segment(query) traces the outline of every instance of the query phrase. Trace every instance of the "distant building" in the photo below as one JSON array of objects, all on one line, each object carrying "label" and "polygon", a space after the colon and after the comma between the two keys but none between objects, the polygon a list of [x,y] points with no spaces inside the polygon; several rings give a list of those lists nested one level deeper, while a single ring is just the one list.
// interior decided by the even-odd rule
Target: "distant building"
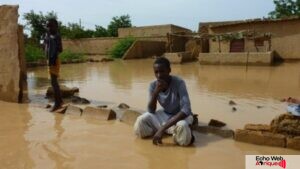
[{"label": "distant building", "polygon": [[200,23],[198,32],[201,34],[201,37],[207,37],[208,42],[206,46],[202,46],[202,53],[199,54],[200,63],[227,63],[231,64],[248,62],[253,64],[257,63],[268,64],[273,61],[273,57],[279,57],[283,59],[300,59],[300,20],[299,16],[294,18],[278,19],[277,20],[267,19],[258,19],[239,21],[217,22]]},{"label": "distant building", "polygon": [[118,31],[118,36],[121,37],[133,36],[134,37],[150,37],[161,36],[166,37],[168,33],[191,33],[192,31],[186,28],[181,27],[176,25],[170,24],[166,24],[168,25],[159,25],[147,26],[137,27],[123,28],[119,28]]},{"label": "distant building", "polygon": [[[188,39],[184,37],[177,37],[169,36],[174,34],[179,35],[183,35],[190,34],[193,32],[186,28],[171,24],[165,24],[167,25],[162,25],[144,26],[140,27],[120,28],[118,30],[118,34],[119,38],[123,38],[131,36],[141,40],[144,40],[150,38],[152,39],[152,42],[148,41],[149,42],[140,42],[134,43],[127,53],[124,55],[123,59],[132,58],[145,58],[145,56],[160,56],[166,52],[182,52],[186,50],[186,44]],[[150,51],[154,51],[158,50],[155,55]],[[163,43],[157,41],[159,41],[165,42]]]}]

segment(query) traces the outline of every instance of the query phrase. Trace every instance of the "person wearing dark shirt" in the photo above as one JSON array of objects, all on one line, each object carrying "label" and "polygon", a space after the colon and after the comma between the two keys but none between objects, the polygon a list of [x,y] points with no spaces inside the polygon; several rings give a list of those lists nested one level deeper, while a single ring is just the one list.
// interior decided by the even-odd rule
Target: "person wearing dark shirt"
[{"label": "person wearing dark shirt", "polygon": [[47,23],[47,30],[48,28],[47,35],[46,33],[44,44],[45,42],[45,49],[46,55],[48,59],[49,73],[50,73],[51,83],[53,89],[54,95],[54,104],[50,111],[53,112],[62,107],[63,101],[61,95],[60,87],[58,81],[60,66],[59,54],[63,51],[61,38],[58,31],[58,23],[56,19],[49,19]]}]

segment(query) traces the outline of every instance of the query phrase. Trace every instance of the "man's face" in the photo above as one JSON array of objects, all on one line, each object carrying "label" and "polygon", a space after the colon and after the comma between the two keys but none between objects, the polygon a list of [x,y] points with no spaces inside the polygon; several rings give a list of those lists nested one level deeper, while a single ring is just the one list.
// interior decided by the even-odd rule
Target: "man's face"
[{"label": "man's face", "polygon": [[47,25],[48,32],[51,34],[55,34],[57,32],[57,28],[56,24],[52,22],[48,22]]},{"label": "man's face", "polygon": [[169,77],[169,75],[171,71],[171,69],[166,66],[162,64],[154,64],[153,66],[155,77],[156,75],[157,80],[160,80],[167,81]]}]

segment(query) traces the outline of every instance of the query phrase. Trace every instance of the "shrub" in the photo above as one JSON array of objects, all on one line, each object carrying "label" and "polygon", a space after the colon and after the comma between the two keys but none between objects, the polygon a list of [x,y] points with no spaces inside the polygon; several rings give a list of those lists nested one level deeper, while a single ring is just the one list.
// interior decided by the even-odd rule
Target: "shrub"
[{"label": "shrub", "polygon": [[87,58],[83,55],[85,54],[80,53],[76,53],[72,52],[69,50],[64,50],[59,56],[60,60],[63,62],[68,62],[76,60],[79,61],[85,61],[86,59]]},{"label": "shrub", "polygon": [[38,46],[33,44],[26,44],[25,47],[25,57],[27,62],[35,62],[41,60],[45,60],[46,58],[44,52],[41,47]]},{"label": "shrub", "polygon": [[127,37],[127,38],[119,40],[115,46],[109,51],[109,55],[113,58],[121,58],[134,42],[135,40],[135,38],[131,37]]}]

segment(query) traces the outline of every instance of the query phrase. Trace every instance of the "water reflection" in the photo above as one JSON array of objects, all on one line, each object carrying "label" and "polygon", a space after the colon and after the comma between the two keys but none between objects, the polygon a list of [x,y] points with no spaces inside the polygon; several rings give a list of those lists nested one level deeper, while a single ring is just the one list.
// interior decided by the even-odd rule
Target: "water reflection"
[{"label": "water reflection", "polygon": [[[190,84],[197,82],[198,86],[193,86],[192,90],[206,90],[217,93],[227,93],[233,95],[244,97],[283,97],[288,95],[293,96],[300,96],[300,63],[285,63],[280,66],[274,67],[249,67],[247,72],[245,66],[209,66],[199,65],[197,62],[180,65],[172,65],[172,74],[181,76],[183,78]],[[135,90],[135,85],[144,84],[147,86],[155,77],[154,76],[152,67],[153,61],[151,58],[146,60],[142,60],[124,61],[120,60],[110,63],[91,63],[79,64],[63,65],[60,80],[61,83],[71,85],[71,86],[78,85],[85,86],[89,85],[88,83],[98,84],[98,89],[106,87],[100,84],[107,84],[112,85],[112,88],[126,90]],[[49,84],[47,69],[42,67],[40,68],[30,69],[28,74],[29,80],[29,88],[34,89],[50,85]]]},{"label": "water reflection", "polygon": [[[278,100],[283,97],[290,96],[300,97],[300,63],[285,63],[279,66],[273,67],[248,67],[247,72],[245,66],[207,66],[201,65],[197,62],[193,62],[181,65],[172,65],[172,74],[182,77],[186,82],[191,100],[193,112],[200,115],[200,120],[206,122],[213,118],[221,118],[227,122],[234,128],[242,127],[246,123],[252,122],[263,123],[269,123],[271,117],[273,117],[285,111],[285,105]],[[144,60],[133,60],[125,61],[119,60],[107,63],[91,63],[63,65],[61,75],[61,83],[71,87],[75,86],[80,88],[79,95],[88,99],[102,102],[119,103],[124,102],[135,108],[146,110],[148,98],[148,91],[149,83],[155,79],[152,66],[153,64],[153,59],[148,59]],[[43,68],[36,68],[29,71],[30,77],[37,84],[29,86],[36,92],[35,87],[46,85],[48,74],[47,69]],[[229,100],[235,100],[238,104],[236,107],[237,111],[232,112],[232,107],[228,105]],[[44,94],[44,89],[42,88],[41,92],[35,94]],[[40,97],[32,97],[32,99],[38,98],[40,100],[44,99]],[[259,109],[256,107],[263,107]]]},{"label": "water reflection", "polygon": [[167,168],[178,169],[189,168],[190,157],[194,155],[196,153],[196,149],[192,147],[185,148],[183,147],[176,147],[174,144],[170,143],[164,143],[164,145],[160,146],[153,146],[151,140],[142,140],[138,139],[134,142],[137,153],[141,155],[147,159],[148,163],[148,168],[151,169],[161,169]]},{"label": "water reflection", "polygon": [[[299,154],[299,152],[287,149],[259,146],[242,143],[236,143],[231,140],[225,140],[216,136],[196,134],[196,139],[195,147],[189,148],[174,147],[171,141],[166,140],[167,146],[161,147],[152,146],[151,140],[136,140],[132,131],[132,127],[119,122],[103,123],[92,123],[79,117],[74,119],[69,116],[55,115],[48,112],[43,107],[36,107],[36,103],[41,103],[46,100],[43,98],[46,89],[49,84],[47,67],[29,69],[29,90],[33,102],[29,105],[20,105],[0,102],[1,107],[0,126],[0,151],[1,167],[6,168],[135,168],[198,168],[203,165],[207,168],[242,168],[244,164],[244,154]],[[269,123],[271,118],[285,111],[285,104],[279,102],[278,98],[289,96],[300,97],[300,63],[285,63],[276,67],[249,67],[247,71],[243,66],[203,66],[195,62],[182,65],[172,65],[172,74],[177,75],[185,79],[191,100],[193,112],[199,114],[200,122],[207,122],[212,118],[225,121],[230,129],[241,128],[247,123]],[[114,103],[125,102],[132,107],[145,110],[148,97],[148,85],[155,78],[152,67],[153,59],[146,60],[118,61],[107,63],[91,63],[62,65],[61,78],[61,83],[71,87],[75,86],[80,88],[80,96],[102,103]],[[237,111],[232,112],[232,106],[228,105],[229,100],[235,100]]]},{"label": "water reflection", "polygon": [[30,145],[30,141],[26,139],[25,135],[28,131],[30,127],[31,123],[28,123],[32,117],[30,113],[27,110],[27,105],[18,105],[10,103],[5,103],[0,101],[1,108],[0,113],[1,114],[0,119],[0,164],[1,168],[11,169],[20,168],[28,169],[32,168],[36,165],[33,160],[29,154]]},{"label": "water reflection", "polygon": [[111,85],[112,83],[116,88],[127,89],[129,90],[132,89],[132,67],[127,64],[126,62],[119,60],[112,64],[110,64],[108,65],[109,71],[109,77],[111,81]]},{"label": "water reflection", "polygon": [[247,72],[244,67],[238,66],[201,66],[199,71],[198,80],[199,85],[203,85],[207,90],[218,93],[229,93],[229,94],[241,97],[260,97],[264,98],[269,97],[276,98],[280,98],[288,96],[300,96],[300,68],[299,64],[286,63],[281,66],[275,67],[249,67]]}]

